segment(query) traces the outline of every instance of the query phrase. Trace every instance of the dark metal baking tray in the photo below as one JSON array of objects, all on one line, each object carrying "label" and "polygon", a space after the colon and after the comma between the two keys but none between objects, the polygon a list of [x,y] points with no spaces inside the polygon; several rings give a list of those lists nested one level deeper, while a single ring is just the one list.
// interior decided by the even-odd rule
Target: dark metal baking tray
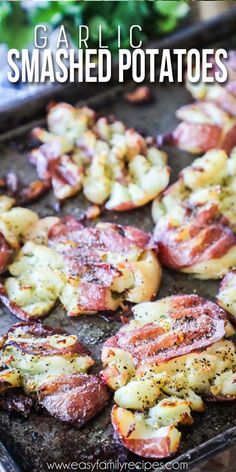
[{"label": "dark metal baking tray", "polygon": [[[141,459],[133,455],[123,448],[114,436],[110,421],[111,404],[97,417],[80,430],[62,423],[42,413],[35,413],[27,420],[0,412],[0,438],[24,472],[44,472],[50,469],[48,464],[57,463],[71,464],[72,462],[91,463],[95,464],[97,460],[104,461],[114,460],[124,463],[128,461],[140,463]],[[176,125],[174,113],[178,106],[190,102],[191,98],[183,86],[177,85],[153,85],[151,89],[155,100],[150,104],[135,106],[125,103],[122,98],[125,88],[129,88],[131,84],[109,90],[89,100],[89,104],[94,107],[102,114],[111,114],[123,120],[129,126],[133,126],[148,135],[165,132]],[[210,403],[203,414],[194,414],[194,425],[182,429],[182,439],[179,451],[171,461],[159,461],[163,463],[170,462],[169,469],[176,470],[176,462],[185,462],[189,467],[226,448],[236,442],[236,403]],[[101,369],[100,352],[103,341],[117,331],[121,323],[118,315],[108,316],[85,316],[76,318],[68,318],[61,307],[57,307],[44,322],[57,327],[60,326],[77,335],[90,350],[97,361],[96,370]],[[1,175],[12,169],[25,181],[35,178],[35,171],[27,162],[27,153],[29,146],[28,132],[34,124],[30,123],[7,133],[0,138]],[[218,282],[212,281],[203,282],[184,275],[165,270],[159,297],[180,293],[196,293],[213,300],[218,287]],[[105,212],[102,219],[136,226],[149,231],[153,228],[150,211],[150,204],[144,208],[121,214]],[[192,161],[192,156],[172,148],[166,148],[169,155],[169,162],[172,168],[172,182],[176,179],[178,172]],[[66,202],[61,210],[61,214],[72,214],[78,217],[89,204],[81,195]],[[38,202],[30,206],[43,216],[55,213],[55,201],[52,194],[48,194]],[[2,306],[1,313],[0,334],[5,332],[17,319]],[[236,38],[230,38],[225,32],[225,42],[219,45],[236,47]],[[210,36],[212,43],[215,37]]]}]

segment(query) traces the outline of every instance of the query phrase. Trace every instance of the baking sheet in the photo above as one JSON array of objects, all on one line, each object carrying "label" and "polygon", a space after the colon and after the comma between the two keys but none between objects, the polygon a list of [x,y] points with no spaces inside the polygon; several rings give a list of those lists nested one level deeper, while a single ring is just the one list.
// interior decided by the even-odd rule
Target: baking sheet
[{"label": "baking sheet", "polygon": [[[125,450],[114,436],[110,420],[112,400],[108,408],[80,430],[60,422],[44,414],[34,414],[27,420],[0,412],[0,437],[19,465],[25,472],[46,472],[52,462],[70,464],[74,461],[82,464],[87,463],[94,464],[98,461],[119,460],[120,464],[131,461],[140,463],[141,459]],[[175,85],[151,86],[155,100],[150,104],[135,106],[125,103],[122,98],[125,88],[108,91],[89,102],[102,114],[111,114],[122,120],[128,125],[148,135],[166,132],[177,124],[174,113],[178,106],[191,102],[191,98],[183,86]],[[227,447],[236,442],[236,402],[229,403],[208,404],[205,413],[194,414],[194,425],[181,428],[182,434],[181,446],[177,454],[172,460],[186,462],[191,465]],[[95,372],[101,368],[100,352],[103,341],[118,330],[121,324],[118,314],[106,317],[102,316],[83,316],[76,318],[68,318],[61,307],[57,307],[43,322],[56,327],[60,326],[69,332],[77,334],[80,340],[89,348],[97,362]],[[1,176],[12,169],[26,182],[36,177],[35,170],[27,161],[27,154],[29,147],[28,131],[32,128],[32,124],[8,134],[8,138],[0,138]],[[199,281],[185,275],[163,270],[163,281],[158,297],[181,293],[195,293],[213,300],[218,288],[218,281]],[[153,227],[149,205],[144,208],[122,214],[106,212],[102,217],[103,220],[133,225],[151,232]],[[166,146],[169,157],[169,163],[172,169],[171,180],[175,180],[180,170],[191,163],[193,158],[188,154]],[[81,195],[67,201],[59,214],[71,214],[78,217],[89,205]],[[54,196],[50,193],[38,202],[29,207],[43,216],[56,214]],[[0,334],[6,332],[12,324],[18,321],[6,308],[1,307]],[[231,43],[236,45],[236,39]]]},{"label": "baking sheet", "polygon": [[[27,420],[9,416],[4,413],[0,413],[0,434],[7,447],[12,451],[20,465],[24,465],[24,470],[41,471],[47,470],[47,462],[59,462],[84,461],[100,459],[113,459],[119,456],[120,460],[134,460],[134,457],[117,444],[110,424],[109,417],[110,407],[106,412],[101,414],[81,430],[63,424],[45,415],[34,414]],[[154,135],[158,132],[163,132],[175,125],[174,111],[178,106],[191,100],[183,86],[164,87],[153,86],[151,90],[156,100],[151,104],[143,105],[138,107],[125,104],[119,92],[114,93],[112,102],[110,92],[108,97],[99,98],[100,106],[95,107],[102,113],[113,114],[118,118],[124,120],[127,125],[132,126],[145,133]],[[86,316],[71,319],[66,316],[62,308],[58,306],[45,321],[54,326],[60,326],[77,335],[88,347],[92,352],[97,361],[97,368],[101,367],[99,359],[101,346],[104,340],[117,331],[120,325],[119,316],[110,316],[108,320],[101,316]],[[183,436],[179,453],[182,454],[236,425],[236,404],[210,404],[205,413],[194,415],[195,419],[194,425],[183,429]],[[0,143],[1,161],[1,174],[14,169],[24,181],[29,180],[35,176],[34,168],[27,164],[28,137],[27,133],[14,139],[14,133],[8,142]],[[177,293],[190,293],[195,292],[208,298],[214,298],[219,283],[212,281],[205,282],[194,280],[186,276],[165,270],[159,297]],[[150,212],[150,205],[146,207],[132,212],[121,214],[106,212],[102,218],[107,221],[115,221],[124,224],[130,224],[151,231],[153,227]],[[187,165],[192,161],[192,157],[175,149],[167,149],[169,154],[169,162],[172,168],[172,181],[176,178],[179,170]],[[81,195],[68,201],[62,209],[62,214],[72,214],[78,217],[88,205]],[[51,193],[32,206],[42,217],[54,213],[54,198]],[[17,319],[2,307],[1,325],[0,329],[1,333],[5,332]]]}]

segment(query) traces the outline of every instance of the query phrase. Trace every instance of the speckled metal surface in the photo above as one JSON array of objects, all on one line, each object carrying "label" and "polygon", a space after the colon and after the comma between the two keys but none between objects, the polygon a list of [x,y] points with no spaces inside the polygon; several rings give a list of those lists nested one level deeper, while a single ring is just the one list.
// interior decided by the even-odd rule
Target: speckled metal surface
[{"label": "speckled metal surface", "polygon": [[20,470],[17,465],[13,460],[12,458],[5,447],[1,442],[0,444],[0,471],[3,472],[20,472]]},{"label": "speckled metal surface", "polygon": [[[119,459],[120,462],[141,460],[124,450],[115,438],[109,421],[110,405],[106,410],[80,430],[62,423],[44,414],[34,414],[26,420],[0,413],[0,437],[25,472],[43,472],[49,470],[48,464],[55,461],[69,463],[76,461],[90,461],[94,463],[98,460]],[[152,103],[140,106],[132,106],[124,102],[119,91],[96,101],[96,108],[103,114],[113,114],[124,121],[128,126],[132,126],[149,135],[154,135],[171,129],[176,123],[174,113],[177,107],[192,100],[183,86],[155,86],[151,87],[155,99]],[[200,459],[236,441],[236,403],[209,404],[204,414],[194,414],[194,425],[182,429],[182,438],[180,450],[174,459],[195,463]],[[92,352],[97,361],[96,370],[100,368],[100,352],[103,341],[118,330],[120,324],[119,315],[109,316],[107,320],[102,316],[86,316],[69,319],[61,308],[57,307],[45,321],[54,326],[60,326],[77,335]],[[6,171],[16,170],[25,182],[35,175],[34,169],[26,162],[28,139],[26,133],[17,137],[11,136],[8,142],[0,142],[1,168],[2,176]],[[187,276],[164,270],[162,285],[158,297],[179,293],[195,293],[214,300],[219,282],[209,281],[205,282],[194,280]],[[117,221],[123,224],[130,224],[149,231],[153,228],[149,206],[141,209],[123,214],[105,213],[102,218],[108,221]],[[192,157],[175,149],[167,149],[172,170],[171,179],[175,180],[180,169],[191,163]],[[81,195],[68,201],[61,210],[61,214],[72,214],[78,217],[88,204]],[[49,194],[30,208],[37,210],[42,217],[55,213],[53,195]],[[0,333],[5,332],[17,319],[1,306]]]}]

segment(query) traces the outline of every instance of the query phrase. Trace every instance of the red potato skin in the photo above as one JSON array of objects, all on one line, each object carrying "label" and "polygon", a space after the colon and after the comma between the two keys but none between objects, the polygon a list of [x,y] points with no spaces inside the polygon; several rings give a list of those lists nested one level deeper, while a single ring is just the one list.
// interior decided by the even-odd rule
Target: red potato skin
[{"label": "red potato skin", "polygon": [[10,246],[7,242],[3,235],[0,232],[0,273],[1,273],[5,272],[9,263],[10,263],[13,252],[13,251]]},{"label": "red potato skin", "polygon": [[[123,437],[120,431],[118,418],[117,416],[119,408],[115,405],[112,410],[111,415],[111,419],[113,427],[119,438],[124,446],[129,450],[138,455],[142,457],[150,458],[154,458],[158,459],[168,457],[174,454],[170,450],[170,442],[169,438],[164,438],[142,439],[131,439]],[[179,444],[176,444],[176,450],[177,450]]]},{"label": "red potato skin", "polygon": [[226,89],[233,95],[236,97],[236,80],[232,80],[234,81],[230,82],[226,85]]},{"label": "red potato skin", "polygon": [[47,382],[40,387],[38,395],[39,404],[45,408],[53,417],[78,427],[82,426],[93,417],[99,413],[106,405],[109,399],[109,396],[106,388],[99,378],[93,375],[81,374],[75,374],[73,375],[65,375]]},{"label": "red potato skin", "polygon": [[28,157],[30,163],[36,166],[36,169],[39,179],[46,180],[51,179],[51,175],[49,167],[50,163],[54,161],[58,163],[60,152],[59,154],[59,149],[57,152],[56,146],[57,148],[57,143],[53,142],[55,143],[50,143],[43,145],[40,146],[40,148],[32,150]]},{"label": "red potato skin", "polygon": [[220,146],[220,142],[222,133],[222,130],[220,126],[209,124],[201,124],[186,122],[181,122],[177,127],[172,134],[172,140],[173,144],[181,149],[194,153],[204,153],[210,149],[217,148]]},{"label": "red potato skin", "polygon": [[[235,280],[235,286],[236,284],[236,269],[234,269],[227,274],[225,275],[220,284],[219,290],[217,295],[216,298],[216,302],[220,304],[218,305],[221,305],[221,300],[220,302],[219,296],[221,293],[231,280]],[[235,316],[232,314],[228,312],[227,313],[228,319],[229,319],[231,323],[235,326]]]},{"label": "red potato skin", "polygon": [[[52,183],[52,186],[56,195],[64,188],[62,187],[69,185],[73,193],[78,193],[77,186],[81,179],[83,172],[82,168],[77,168],[72,172],[70,168],[69,170],[66,166],[62,161],[60,157],[59,159],[50,161],[48,165],[48,168]],[[67,163],[73,162],[69,156],[61,156],[67,159]]]},{"label": "red potato skin", "polygon": [[49,229],[48,235],[49,239],[54,239],[54,238],[66,236],[75,231],[80,231],[84,227],[82,223],[71,216],[67,216],[62,218]]},{"label": "red potato skin", "polygon": [[[214,258],[219,258],[225,255],[230,248],[236,244],[236,237],[230,227],[227,219],[220,214],[216,205],[211,205],[209,208],[202,210],[196,215],[189,216],[186,220],[186,224],[179,227],[175,227],[165,220],[160,219],[156,226],[154,233],[154,241],[157,243],[159,251],[159,259],[164,266],[175,270],[180,270],[202,261],[206,261]],[[188,229],[188,238],[182,238],[182,232]]]},{"label": "red potato skin", "polygon": [[[62,252],[67,259],[74,258],[78,267],[82,270],[83,266],[92,266],[96,267],[100,270],[100,274],[103,278],[102,269],[114,274],[115,275],[117,269],[110,264],[104,263],[100,256],[101,252],[111,251],[117,253],[128,253],[135,246],[142,250],[149,249],[154,246],[151,242],[150,234],[129,226],[124,226],[113,224],[107,224],[107,226],[101,228],[97,227],[87,227],[72,217],[67,217],[62,219],[51,228],[48,235],[50,247],[55,248],[58,243],[70,243],[70,247],[66,246],[65,254]],[[112,282],[109,279],[109,284]]]},{"label": "red potato skin", "polygon": [[150,234],[144,232],[130,226],[125,226],[109,223],[105,228],[87,227],[73,217],[69,216],[69,217],[62,218],[60,222],[53,225],[49,232],[49,239],[53,241],[56,238],[61,241],[61,238],[65,237],[81,244],[86,244],[91,247],[93,244],[96,248],[100,248],[118,252],[120,251],[124,252],[129,249],[134,245],[135,245],[143,249],[149,248],[150,238]]},{"label": "red potato skin", "polygon": [[236,124],[232,126],[223,137],[222,143],[219,147],[223,146],[222,147],[222,149],[223,149],[228,153],[230,153],[233,148],[235,147],[236,143]]},{"label": "red potato skin", "polygon": [[[47,340],[49,338],[53,335],[59,334],[60,335],[67,334],[62,330],[53,328],[47,325],[36,322],[29,322],[25,323],[18,323],[12,326],[8,332],[9,333],[14,333],[15,330],[19,328],[25,333],[33,336],[39,340],[39,344],[37,348],[28,343],[24,343],[24,339],[18,339],[17,343],[10,341],[6,341],[5,346],[11,344],[17,345],[17,348],[26,353],[32,355],[48,356],[59,355],[70,355],[77,354],[81,356],[90,354],[89,352],[81,343],[77,341],[72,345],[68,347],[64,348],[53,348]],[[45,338],[41,343],[40,342],[40,338]]]},{"label": "red potato skin", "polygon": [[225,332],[226,312],[214,303],[206,300],[196,295],[178,295],[171,297],[171,305],[169,317],[173,319],[173,325],[168,332],[154,323],[148,323],[142,327],[127,331],[121,328],[118,333],[110,338],[104,343],[104,347],[123,349],[131,354],[136,365],[142,363],[160,363],[172,358],[186,354],[206,347],[223,338]]},{"label": "red potato skin", "polygon": [[173,145],[183,150],[196,154],[201,154],[206,152],[211,149],[223,149],[227,152],[230,153],[233,148],[236,144],[236,124],[233,124],[229,129],[225,130],[223,126],[219,126],[214,124],[202,123],[194,123],[183,121],[175,128],[173,132],[162,136],[159,136],[157,140],[159,144],[166,144]]},{"label": "red potato skin", "polygon": [[46,185],[52,185],[55,191],[60,191],[65,185],[69,185],[73,191],[74,185],[77,194],[77,186],[80,181],[83,174],[83,169],[79,167],[72,170],[67,168],[66,163],[73,163],[72,159],[66,155],[60,156],[58,151],[56,142],[46,143],[48,144],[43,145],[38,149],[33,150],[29,156],[29,160],[32,164],[36,166],[37,173],[39,178],[46,182]]},{"label": "red potato skin", "polygon": [[235,90],[236,92],[235,87],[236,87],[235,82],[230,82],[224,89],[222,86],[221,92],[218,98],[214,100],[218,105],[220,107],[228,113],[234,117],[236,117],[236,103]]},{"label": "red potato skin", "polygon": [[22,188],[22,189],[19,193],[18,199],[19,203],[23,204],[27,204],[35,201],[42,197],[44,194],[48,192],[51,187],[51,184],[49,180],[36,180],[32,182],[26,187]]},{"label": "red potato skin", "polygon": [[[106,387],[98,376],[78,373],[74,374],[62,374],[55,377],[49,377],[39,388],[35,396],[35,398],[42,407],[50,414],[59,420],[80,427],[101,411],[106,405],[109,399],[109,395]],[[51,346],[48,341],[51,336],[57,334],[63,334],[62,330],[53,328],[39,323],[18,323],[12,327],[4,338],[4,343],[3,350],[10,345],[16,345],[22,352],[42,357],[57,355],[64,356],[76,354],[82,356],[90,353],[77,341],[72,345],[65,348],[56,348]],[[6,391],[10,386],[7,382],[3,382],[0,386],[0,390],[4,392],[5,397],[0,399],[0,408],[10,411],[15,411],[25,415],[30,414],[30,408],[34,401],[34,397],[19,396],[20,390],[14,388],[13,397],[9,398]],[[23,334],[33,335],[36,340],[33,344],[25,343]],[[17,341],[11,341],[10,336],[17,329],[21,329]],[[6,365],[10,365],[12,358],[10,354],[9,359],[5,359]]]},{"label": "red potato skin", "polygon": [[[88,313],[90,314],[94,312],[100,311],[109,310],[109,306],[107,302],[107,296],[108,288],[99,286],[97,284],[93,283],[86,282],[82,282],[79,287],[79,293],[80,291],[78,306],[77,304],[78,309],[84,313]],[[68,314],[69,317],[73,317],[78,316],[77,312],[70,311]]]},{"label": "red potato skin", "polygon": [[[137,207],[136,206],[130,199],[130,201],[122,203],[113,208],[109,211],[117,211],[121,212],[131,210]],[[106,205],[105,203],[105,208],[107,208]]]},{"label": "red potato skin", "polygon": [[14,197],[17,204],[24,205],[31,203],[38,199],[46,193],[50,189],[51,185],[50,180],[37,180],[33,181],[27,185],[20,183],[18,176],[14,172],[10,172],[6,174],[6,175],[3,181],[3,185],[6,189],[7,194],[12,197]]},{"label": "red potato skin", "polygon": [[233,270],[227,274],[225,276],[222,280],[220,286],[220,291],[224,289],[231,280],[235,279],[235,283],[236,281],[236,269]]},{"label": "red potato skin", "polygon": [[[103,227],[86,227],[82,223],[71,216],[67,216],[51,227],[48,233],[49,246],[61,254],[65,263],[68,279],[72,285],[79,282],[78,291],[78,302],[77,309],[68,313],[69,316],[78,316],[78,312],[89,313],[106,310],[110,309],[110,288],[115,279],[119,278],[122,274],[121,270],[111,263],[104,262],[103,258],[103,254],[110,251],[119,254],[128,255],[131,250],[135,247],[141,251],[148,249],[157,250],[157,244],[152,243],[150,234],[129,226],[123,226],[115,224],[107,224]],[[0,299],[13,314],[24,321],[32,319],[30,315],[18,305],[9,300],[4,286],[0,282]],[[34,319],[40,319],[49,314],[48,311]]]},{"label": "red potato skin", "polygon": [[[61,165],[60,159],[56,160],[54,160],[49,163],[49,170],[51,175],[53,179],[57,180],[59,186],[59,181],[61,185],[68,184],[72,186],[76,184],[77,182],[76,178],[80,176],[81,173],[79,167],[78,169],[78,173],[76,173],[76,175],[69,170],[65,167]],[[72,160],[68,156],[68,161]]]}]

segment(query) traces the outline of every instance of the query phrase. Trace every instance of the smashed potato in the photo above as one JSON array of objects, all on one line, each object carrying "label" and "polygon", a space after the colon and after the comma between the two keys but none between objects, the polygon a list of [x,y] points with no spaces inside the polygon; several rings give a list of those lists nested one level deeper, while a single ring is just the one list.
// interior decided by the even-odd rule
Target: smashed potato
[{"label": "smashed potato", "polygon": [[150,300],[157,293],[161,278],[161,269],[154,251],[150,245],[150,236],[142,231],[126,226],[121,226],[109,223],[98,223],[95,227],[87,228],[71,217],[63,220],[52,228],[49,240],[49,244],[63,259],[65,265],[66,283],[60,296],[61,301],[70,316],[77,316],[84,313],[92,313],[103,310],[114,310],[127,300],[134,303],[138,300]]},{"label": "smashed potato", "polygon": [[54,217],[48,217],[38,221],[26,231],[26,237],[30,239],[22,248],[13,262],[9,267],[10,276],[2,282],[0,297],[3,302],[15,315],[24,320],[46,316],[54,306],[57,300],[61,301],[69,316],[76,316],[106,310],[115,310],[126,301],[134,303],[151,300],[157,293],[161,279],[161,268],[149,235],[135,228],[107,223],[100,223],[93,227],[87,227],[72,217],[66,217],[61,219]]},{"label": "smashed potato", "polygon": [[[75,335],[69,335],[63,332],[38,323],[20,323],[13,326],[4,337],[1,348],[1,366],[3,370],[0,373],[0,394],[12,388],[21,387],[28,396],[33,395],[37,400],[50,414],[58,419],[72,424],[79,427],[104,408],[108,400],[108,394],[105,387],[97,376],[86,374],[87,370],[93,365],[94,361]],[[17,400],[18,389],[14,393]]]},{"label": "smashed potato", "polygon": [[[216,82],[206,83],[202,80],[194,84],[187,81],[187,88],[196,100],[194,103],[181,107],[175,114],[182,122],[171,132],[159,137],[158,140],[161,143],[168,143],[195,154],[203,153],[211,149],[223,149],[229,153],[236,144],[236,88],[235,59],[235,51],[231,51],[225,64],[228,70],[228,80],[224,85]],[[218,68],[217,64],[213,60],[212,67],[214,71]]]},{"label": "smashed potato", "polygon": [[[236,66],[236,60],[235,51],[229,51],[227,61],[226,59],[225,64],[228,70],[228,79],[226,83],[222,85],[218,83],[205,83],[201,80],[195,84],[188,81],[186,82],[186,86],[188,90],[192,95],[194,99],[199,100],[210,100],[218,105],[232,116],[236,117],[236,90],[235,86],[236,82],[236,72],[235,74]],[[211,62],[215,71],[217,68],[215,61]]]},{"label": "smashed potato", "polygon": [[[224,339],[225,332],[232,333],[233,329],[227,320],[226,313],[215,304],[194,295],[180,295],[165,298],[159,301],[139,304],[133,308],[135,320],[131,321],[114,336],[105,342],[102,351],[102,360],[104,367],[102,374],[104,382],[115,391],[114,399],[116,403],[112,412],[112,424],[124,446],[141,456],[158,458],[167,457],[176,452],[180,441],[180,434],[177,429],[178,425],[191,424],[193,420],[191,410],[200,412],[204,410],[204,399],[219,400],[234,400],[236,396],[236,356],[234,343]],[[219,327],[223,322],[224,330]],[[186,326],[186,335],[184,335],[184,326]]]},{"label": "smashed potato", "polygon": [[154,236],[159,248],[159,256],[162,263],[170,268],[191,274],[199,278],[221,278],[230,270],[236,266],[236,221],[235,217],[236,187],[236,155],[234,150],[229,157],[223,150],[213,150],[208,152],[201,158],[195,160],[193,164],[183,170],[178,181],[167,189],[163,196],[153,202],[152,213],[154,220],[157,224]]},{"label": "smashed potato", "polygon": [[[176,145],[182,149],[194,153],[194,154],[203,153],[211,149],[223,149],[227,152],[230,152],[236,144],[236,120],[229,115],[216,105],[214,105],[210,102],[204,102],[186,106],[178,110],[176,114],[179,119],[184,120],[176,129],[173,133],[173,138]],[[190,116],[189,110],[191,113],[191,119]]]},{"label": "smashed potato", "polygon": [[223,149],[227,152],[230,152],[236,145],[236,119],[231,117],[228,113],[224,111],[218,106],[211,102],[197,102],[193,104],[183,106],[176,112],[176,116],[183,121],[181,122],[172,132],[158,138],[159,144],[169,144],[174,145],[183,150],[196,154],[202,154],[212,149]]},{"label": "smashed potato", "polygon": [[167,158],[166,154],[157,149],[148,139],[144,139],[139,133],[132,129],[128,129],[119,121],[109,121],[105,118],[95,119],[95,113],[87,108],[75,108],[65,103],[61,103],[51,108],[48,115],[48,131],[38,128],[33,131],[34,136],[43,143],[39,148],[32,151],[30,155],[30,160],[36,167],[39,178],[44,179],[50,179],[55,194],[58,199],[64,199],[76,194],[82,189],[87,199],[94,204],[103,205],[109,210],[123,211],[144,205],[155,198],[167,187],[169,180],[169,169],[166,164]]},{"label": "smashed potato", "polygon": [[0,296],[2,300],[10,310],[18,317],[24,320],[31,318],[35,318],[47,315],[54,306],[64,285],[65,281],[62,270],[64,266],[62,260],[56,252],[48,248],[29,241],[25,244],[15,260],[9,267],[9,271],[12,276],[5,279],[1,288],[1,292]]},{"label": "smashed potato", "polygon": [[[108,339],[104,344],[102,352],[102,363],[107,366],[103,373],[106,383],[112,382],[111,388],[121,387],[133,377],[136,366],[142,363],[148,364],[161,363],[171,358],[204,348],[223,338],[225,334],[232,334],[233,328],[227,319],[226,312],[217,305],[196,295],[177,295],[152,302],[140,303],[133,308],[134,319],[119,330],[117,334]],[[126,365],[126,373],[123,372]]]},{"label": "smashed potato", "polygon": [[150,458],[162,458],[167,457],[175,453],[179,446],[181,434],[174,426],[170,426],[158,428],[152,427],[148,422],[142,413],[134,413],[121,407],[114,406],[113,408],[111,417],[113,426],[124,446],[131,451],[140,456]]}]

